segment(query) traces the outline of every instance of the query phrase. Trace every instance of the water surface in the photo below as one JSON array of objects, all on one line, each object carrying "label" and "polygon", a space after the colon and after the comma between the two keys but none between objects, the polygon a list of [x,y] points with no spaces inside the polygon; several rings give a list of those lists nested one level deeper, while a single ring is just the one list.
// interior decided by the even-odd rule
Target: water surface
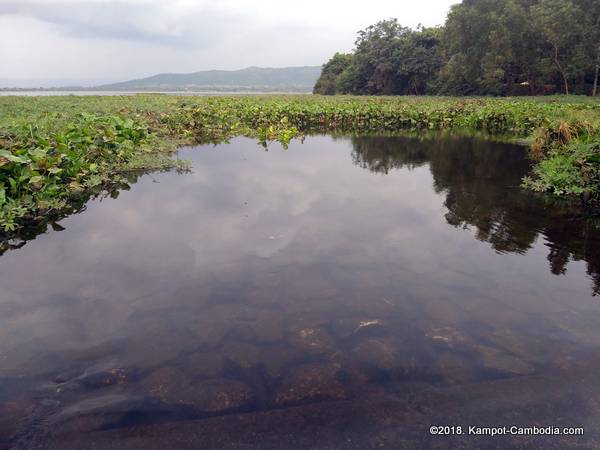
[{"label": "water surface", "polygon": [[274,144],[267,153],[252,140],[239,138],[228,144],[181,150],[179,157],[193,160],[193,173],[147,174],[116,198],[91,201],[84,212],[60,221],[63,231],[50,231],[0,257],[0,448],[116,448],[237,448],[392,448],[455,445],[478,447],[483,438],[429,436],[429,425],[585,425],[586,436],[500,437],[485,443],[488,448],[516,445],[550,448],[577,445],[594,448],[599,419],[600,391],[596,377],[600,352],[600,233],[597,222],[519,189],[520,179],[530,170],[524,147],[463,137],[314,137],[293,143],[287,151]]},{"label": "water surface", "polygon": [[256,95],[272,95],[277,94],[282,95],[289,94],[293,95],[302,94],[306,95],[312,93],[299,91],[289,92],[282,92],[242,91],[211,91],[207,90],[201,91],[119,91],[97,90],[65,90],[61,89],[51,90],[53,89],[38,90],[34,89],[30,90],[25,89],[11,90],[6,89],[4,90],[0,88],[0,96],[27,96],[25,97],[46,96],[128,96],[133,95],[156,94],[187,96],[205,96]]}]

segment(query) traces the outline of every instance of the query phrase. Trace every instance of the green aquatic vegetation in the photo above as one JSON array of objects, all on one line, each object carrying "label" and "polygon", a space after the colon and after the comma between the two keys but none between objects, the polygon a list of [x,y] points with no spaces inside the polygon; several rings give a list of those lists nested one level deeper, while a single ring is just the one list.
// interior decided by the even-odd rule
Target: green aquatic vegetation
[{"label": "green aquatic vegetation", "polygon": [[0,198],[3,202],[2,206],[0,209],[0,224],[5,232],[14,232],[17,228],[17,220],[23,217],[27,212],[27,204],[21,204],[14,200],[10,199],[6,200],[6,198]]},{"label": "green aquatic vegetation", "polygon": [[59,130],[51,131],[27,123],[20,131],[5,134],[4,144],[0,152],[0,226],[7,232],[15,231],[19,219],[48,215],[66,208],[69,199],[81,193],[115,181],[116,175],[132,161],[138,161],[142,155],[148,151],[148,132],[146,127],[129,118],[81,113]]},{"label": "green aquatic vegetation", "polygon": [[556,195],[580,195],[584,194],[588,197],[597,195],[600,191],[600,144],[596,142],[589,143],[576,141],[575,143],[570,142],[551,151],[534,167],[532,175],[524,180],[524,186],[539,192],[550,192]]},{"label": "green aquatic vegetation", "polygon": [[579,170],[576,165],[576,157],[573,155],[568,155],[554,154],[539,163],[533,170],[534,177],[524,179],[524,185],[540,192],[550,191],[557,195],[572,194],[581,194],[587,191],[588,187],[583,185]]},{"label": "green aquatic vegetation", "polygon": [[0,227],[8,236],[24,224],[58,217],[83,197],[92,193],[105,191],[122,182],[124,174],[142,170],[185,169],[185,164],[170,157],[180,145],[223,142],[234,136],[252,136],[265,148],[273,140],[285,146],[293,139],[309,133],[378,134],[402,131],[454,130],[504,135],[531,141],[532,157],[536,163],[530,177],[523,182],[526,187],[560,196],[581,194],[592,200],[600,195],[598,144],[600,140],[600,103],[596,100],[579,97],[514,98],[389,97],[255,96],[200,97],[157,95],[137,95],[112,97],[0,97]]}]

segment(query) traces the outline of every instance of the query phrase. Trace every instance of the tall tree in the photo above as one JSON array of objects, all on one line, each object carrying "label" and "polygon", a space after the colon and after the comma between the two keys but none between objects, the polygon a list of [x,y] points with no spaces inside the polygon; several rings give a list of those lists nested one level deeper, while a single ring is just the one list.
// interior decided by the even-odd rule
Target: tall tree
[{"label": "tall tree", "polygon": [[440,39],[440,29],[419,27],[416,31],[412,31],[404,34],[397,44],[394,56],[396,65],[397,85],[396,90],[404,94],[410,94],[421,95],[427,93],[430,85],[437,74],[442,63],[442,60],[439,47]]},{"label": "tall tree", "polygon": [[355,61],[359,77],[360,86],[358,86],[359,92],[368,93],[397,94],[396,90],[397,62],[397,48],[401,38],[410,33],[410,29],[400,25],[396,19],[390,19],[381,21],[358,32],[358,36],[355,42]]},{"label": "tall tree", "polygon": [[565,94],[569,94],[569,77],[574,74],[577,64],[586,60],[581,58],[582,54],[581,39],[583,34],[582,23],[583,13],[575,3],[569,0],[541,0],[538,4],[531,7],[531,11],[534,22],[539,30],[551,45],[553,62],[562,79]]},{"label": "tall tree", "polygon": [[540,72],[543,42],[540,33],[532,28],[529,13],[529,7],[533,0],[467,0],[452,7],[445,25],[442,38],[446,64],[440,74],[440,85],[443,91],[456,94],[509,94],[514,92],[516,83],[525,83],[529,85],[530,93],[535,95],[537,81]]}]

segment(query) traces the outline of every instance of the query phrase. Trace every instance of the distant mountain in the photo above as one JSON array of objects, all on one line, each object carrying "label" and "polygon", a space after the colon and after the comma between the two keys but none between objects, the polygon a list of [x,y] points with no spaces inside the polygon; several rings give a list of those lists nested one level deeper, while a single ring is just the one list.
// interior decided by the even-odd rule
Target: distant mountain
[{"label": "distant mountain", "polygon": [[163,91],[222,91],[311,92],[315,83],[321,72],[321,66],[305,66],[301,67],[269,68],[251,67],[245,69],[228,71],[224,70],[210,70],[186,74],[166,73],[144,78],[98,86],[96,89],[119,91],[150,91],[154,90]]}]

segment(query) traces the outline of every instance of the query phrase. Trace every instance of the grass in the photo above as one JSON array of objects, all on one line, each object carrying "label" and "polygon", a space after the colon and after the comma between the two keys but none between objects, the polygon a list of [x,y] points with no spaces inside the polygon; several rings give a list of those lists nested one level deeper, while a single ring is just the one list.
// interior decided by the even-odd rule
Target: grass
[{"label": "grass", "polygon": [[128,175],[139,171],[171,169],[180,164],[169,156],[183,144],[216,143],[238,135],[254,137],[263,145],[276,140],[286,145],[292,139],[304,133],[324,132],[361,133],[394,132],[401,130],[457,129],[507,135],[526,140],[531,146],[531,155],[536,162],[531,176],[524,180],[525,187],[559,196],[580,196],[595,202],[600,195],[600,101],[582,97],[507,98],[377,97],[265,96],[194,97],[161,95],[136,95],[115,97],[0,97],[0,233],[9,236],[24,226],[52,220],[78,207],[91,195],[98,195],[124,183]]}]

